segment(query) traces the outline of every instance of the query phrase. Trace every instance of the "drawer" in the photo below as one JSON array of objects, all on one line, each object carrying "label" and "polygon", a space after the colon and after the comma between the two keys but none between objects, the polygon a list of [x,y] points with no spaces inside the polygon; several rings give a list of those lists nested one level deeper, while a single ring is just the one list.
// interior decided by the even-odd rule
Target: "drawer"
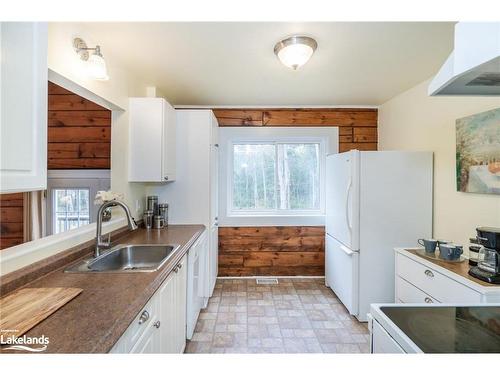
[{"label": "drawer", "polygon": [[[158,319],[158,307],[157,298],[155,294],[141,310],[118,341],[111,350],[111,353],[121,353],[125,352],[128,353],[144,332],[148,326],[149,326]],[[145,316],[150,316],[145,320],[140,318],[144,312],[146,312]]]},{"label": "drawer", "polygon": [[396,278],[396,300],[405,303],[439,303],[439,301],[425,293],[416,287],[405,280],[398,276]]},{"label": "drawer", "polygon": [[426,294],[444,303],[477,303],[481,302],[481,294],[466,286],[442,274],[434,268],[429,267],[401,254],[397,254],[396,261],[396,269],[399,276],[415,286]]}]

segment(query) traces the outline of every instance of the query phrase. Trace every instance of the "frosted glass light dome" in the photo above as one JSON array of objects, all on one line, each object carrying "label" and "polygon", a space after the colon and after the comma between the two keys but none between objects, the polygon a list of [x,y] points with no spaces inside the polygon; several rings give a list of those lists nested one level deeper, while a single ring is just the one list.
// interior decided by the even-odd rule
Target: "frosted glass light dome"
[{"label": "frosted glass light dome", "polygon": [[302,36],[293,36],[277,43],[274,49],[275,54],[284,65],[295,70],[307,63],[313,54],[317,47],[317,43],[313,38]]},{"label": "frosted glass light dome", "polygon": [[95,53],[89,56],[88,63],[88,73],[93,79],[100,80],[108,80],[109,78],[107,71],[106,63],[100,52],[97,46]]}]

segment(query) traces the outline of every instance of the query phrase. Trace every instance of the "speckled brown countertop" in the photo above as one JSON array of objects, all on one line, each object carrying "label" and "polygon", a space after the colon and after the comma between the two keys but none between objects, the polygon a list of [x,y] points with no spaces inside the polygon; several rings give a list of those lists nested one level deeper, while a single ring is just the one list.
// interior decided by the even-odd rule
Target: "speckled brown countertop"
[{"label": "speckled brown countertop", "polygon": [[179,248],[161,269],[155,272],[125,273],[94,273],[74,274],[62,272],[66,266],[35,280],[23,287],[72,287],[84,289],[82,293],[25,334],[32,337],[44,335],[51,340],[45,353],[105,353],[109,351],[150,298],[195,241],[204,230],[204,225],[171,225],[167,229],[147,231],[141,228],[118,239],[116,243],[155,244],[180,244]]}]

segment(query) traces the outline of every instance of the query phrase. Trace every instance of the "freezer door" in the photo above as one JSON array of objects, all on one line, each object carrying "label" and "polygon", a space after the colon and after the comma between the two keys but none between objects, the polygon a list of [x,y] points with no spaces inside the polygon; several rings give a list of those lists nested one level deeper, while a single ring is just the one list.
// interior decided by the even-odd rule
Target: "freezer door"
[{"label": "freezer door", "polygon": [[334,292],[350,313],[353,315],[358,315],[359,293],[359,284],[358,280],[359,262],[359,252],[353,251],[329,235],[326,235],[325,273],[326,283]]},{"label": "freezer door", "polygon": [[340,241],[344,245],[353,250],[359,250],[359,156],[359,151],[351,151],[343,153],[328,155],[326,163],[326,232],[333,237]]}]

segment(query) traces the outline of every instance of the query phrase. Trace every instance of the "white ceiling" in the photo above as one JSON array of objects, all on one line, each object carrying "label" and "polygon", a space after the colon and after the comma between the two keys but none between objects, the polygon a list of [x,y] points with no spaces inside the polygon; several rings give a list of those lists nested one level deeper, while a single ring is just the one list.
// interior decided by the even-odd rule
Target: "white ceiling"
[{"label": "white ceiling", "polygon": [[[152,85],[157,86],[171,103],[177,105],[264,105],[378,105],[435,74],[453,48],[453,23],[346,23],[166,23],[89,23],[82,25],[101,46],[104,57],[108,55]],[[318,43],[318,49],[309,62],[296,72],[280,64],[273,52],[274,43],[292,34],[302,34],[314,37]]]}]

